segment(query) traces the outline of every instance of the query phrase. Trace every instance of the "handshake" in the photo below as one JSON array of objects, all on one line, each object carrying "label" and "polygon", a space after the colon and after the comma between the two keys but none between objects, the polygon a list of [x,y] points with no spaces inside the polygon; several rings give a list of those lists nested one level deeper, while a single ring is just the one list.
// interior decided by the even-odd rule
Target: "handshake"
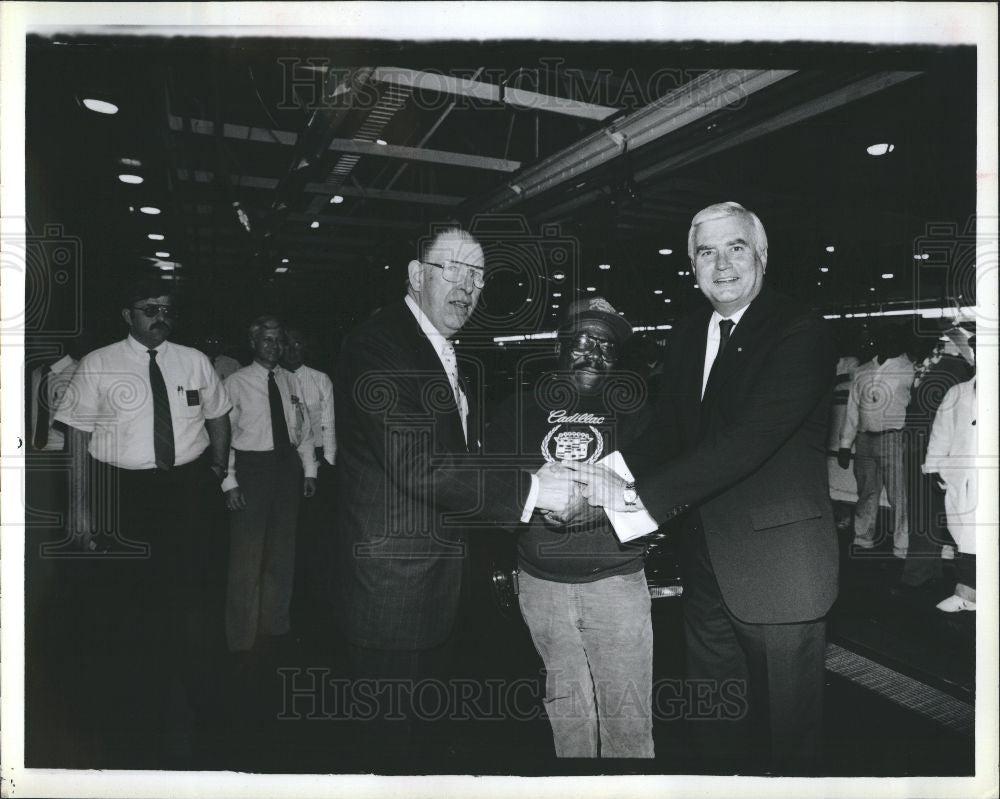
[{"label": "handshake", "polygon": [[567,461],[559,463],[548,463],[535,473],[539,483],[539,489],[534,508],[541,511],[548,522],[559,525],[579,525],[594,521],[603,515],[602,508],[623,511],[641,510],[641,503],[626,505],[624,493],[625,481],[613,471],[605,466]]}]

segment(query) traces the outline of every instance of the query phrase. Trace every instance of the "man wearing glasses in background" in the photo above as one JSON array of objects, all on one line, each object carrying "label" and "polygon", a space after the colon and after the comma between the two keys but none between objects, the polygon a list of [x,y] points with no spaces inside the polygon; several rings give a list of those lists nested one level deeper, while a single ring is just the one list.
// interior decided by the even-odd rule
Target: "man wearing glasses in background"
[{"label": "man wearing glasses in background", "polygon": [[466,553],[463,526],[447,517],[479,511],[496,521],[516,521],[525,511],[527,497],[538,495],[535,504],[551,510],[564,510],[568,498],[569,472],[546,469],[538,475],[509,473],[510,480],[486,480],[489,495],[481,497],[481,479],[471,455],[479,450],[477,428],[450,339],[469,321],[486,281],[483,248],[470,233],[450,226],[424,241],[418,258],[409,261],[407,293],[403,301],[389,305],[349,334],[343,345],[334,380],[338,458],[335,501],[340,573],[334,581],[340,618],[356,680],[373,695],[375,721],[361,725],[363,754],[372,758],[374,768],[396,770],[428,766],[425,758],[442,750],[425,734],[418,736],[425,752],[415,752],[417,711],[409,706],[407,688],[424,679],[447,678]]},{"label": "man wearing glasses in background", "polygon": [[177,696],[180,685],[189,690],[204,678],[196,671],[204,656],[193,643],[190,629],[204,630],[205,559],[202,554],[206,503],[221,502],[219,483],[225,477],[230,438],[229,399],[208,358],[197,350],[169,342],[177,317],[174,299],[160,282],[145,281],[130,286],[122,298],[121,317],[130,331],[124,340],[93,351],[82,359],[54,416],[68,428],[73,487],[68,524],[87,556],[81,559],[81,569],[101,567],[90,611],[106,625],[83,637],[113,659],[105,671],[113,686],[106,701],[122,700],[121,707],[103,705],[100,716],[116,725],[138,725],[114,730],[127,742],[123,760],[95,765],[137,768],[183,766],[189,762],[191,727]]}]

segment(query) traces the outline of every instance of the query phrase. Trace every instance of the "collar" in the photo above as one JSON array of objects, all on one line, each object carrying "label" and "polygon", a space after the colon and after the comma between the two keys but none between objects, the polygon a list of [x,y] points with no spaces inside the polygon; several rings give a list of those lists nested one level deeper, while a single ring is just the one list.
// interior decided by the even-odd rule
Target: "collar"
[{"label": "collar", "polygon": [[[148,359],[148,352],[150,348],[145,346],[136,340],[130,333],[126,338],[126,342],[133,352]],[[160,355],[166,352],[170,342],[166,340],[153,349]]]},{"label": "collar", "polygon": [[281,372],[286,371],[278,363],[274,368],[270,370],[260,364],[256,360],[252,360],[248,368],[252,368],[260,375],[264,376],[265,378],[270,371],[274,372],[276,376]]},{"label": "collar", "polygon": [[453,349],[451,342],[440,333],[433,325],[411,296],[407,294],[404,299],[407,306],[413,314],[417,321],[419,326],[438,353],[443,353],[449,349]]},{"label": "collar", "polygon": [[724,319],[730,319],[734,324],[734,329],[750,306],[750,303],[728,317],[722,316],[719,312],[714,310],[710,318],[709,325],[711,330],[718,331],[718,323]]},{"label": "collar", "polygon": [[56,375],[72,365],[76,362],[69,354],[65,355],[50,366],[50,373]]}]

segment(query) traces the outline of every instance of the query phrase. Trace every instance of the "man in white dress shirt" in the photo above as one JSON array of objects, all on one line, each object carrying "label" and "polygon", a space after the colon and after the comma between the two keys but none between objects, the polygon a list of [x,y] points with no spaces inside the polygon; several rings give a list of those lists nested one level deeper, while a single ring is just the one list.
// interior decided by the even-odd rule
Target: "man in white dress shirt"
[{"label": "man in white dress shirt", "polygon": [[286,343],[281,365],[298,379],[309,416],[318,469],[315,495],[301,506],[296,549],[296,577],[292,609],[294,626],[299,629],[313,617],[322,624],[329,616],[324,600],[333,563],[330,519],[332,512],[333,468],[336,461],[336,443],[334,425],[334,405],[332,381],[327,374],[305,364],[305,359],[313,357],[312,339],[304,328],[290,325],[285,329]]},{"label": "man in white dress shirt", "polygon": [[113,725],[139,725],[141,733],[123,736],[140,747],[123,767],[159,767],[183,761],[188,743],[174,739],[157,746],[149,736],[162,736],[169,726],[163,716],[177,710],[176,681],[185,682],[189,692],[201,681],[202,654],[192,642],[191,624],[204,625],[205,565],[205,508],[218,494],[229,445],[229,398],[205,354],[169,341],[178,314],[174,299],[162,283],[145,281],[126,289],[120,315],[130,331],[126,339],[94,351],[81,360],[54,416],[67,426],[72,474],[70,526],[91,556],[75,562],[81,570],[100,568],[86,619],[102,619],[108,628],[84,632],[83,640],[108,647],[115,653],[115,669],[106,678],[119,683],[102,716]]},{"label": "man in white dress shirt", "polygon": [[285,335],[281,322],[274,316],[261,316],[250,325],[249,337],[255,360],[226,379],[225,384],[232,401],[231,421],[233,433],[228,476],[223,483],[227,507],[231,512],[231,536],[226,598],[226,642],[231,653],[250,653],[259,639],[275,639],[290,632],[290,608],[294,576],[295,542],[300,496],[314,496],[317,470],[310,420],[298,378],[278,365],[285,348]]}]

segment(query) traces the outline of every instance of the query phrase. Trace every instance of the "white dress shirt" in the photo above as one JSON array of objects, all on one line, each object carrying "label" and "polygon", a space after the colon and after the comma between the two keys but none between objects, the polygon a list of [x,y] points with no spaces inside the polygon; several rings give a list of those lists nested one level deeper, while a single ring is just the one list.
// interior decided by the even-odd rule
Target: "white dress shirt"
[{"label": "white dress shirt", "polygon": [[903,354],[880,363],[877,356],[859,367],[855,372],[847,402],[847,410],[841,434],[840,447],[846,449],[852,447],[858,431],[877,433],[902,429],[905,423],[906,413],[915,376],[915,367],[907,355]]},{"label": "white dress shirt", "polygon": [[[49,367],[49,376],[47,387],[46,407],[50,409],[46,444],[42,451],[62,451],[64,444],[64,435],[62,430],[54,425],[56,411],[77,367],[79,362],[69,355],[65,355]],[[32,371],[31,378],[32,427],[30,440],[34,441],[37,431],[41,398],[39,393],[45,367],[38,367]]]},{"label": "white dress shirt", "polygon": [[718,353],[720,341],[720,333],[719,322],[725,319],[732,321],[735,325],[730,332],[731,337],[749,305],[747,305],[726,318],[714,310],[711,316],[708,327],[703,370],[703,378],[701,396],[704,397],[711,370]]},{"label": "white dress shirt", "polygon": [[[273,450],[268,380],[269,370],[255,361],[227,378],[225,385],[232,403],[230,417],[232,434],[228,473],[221,486],[223,492],[239,486],[236,477],[235,450],[260,452]],[[294,374],[277,365],[273,370],[282,401],[290,442],[298,451],[306,477],[315,478],[317,471],[311,425],[299,382]]]},{"label": "white dress shirt", "polygon": [[[89,451],[95,459],[123,469],[155,469],[153,396],[149,380],[150,357],[145,346],[129,335],[125,340],[93,351],[82,359],[56,411],[55,419],[67,425],[92,434]],[[175,450],[175,465],[179,466],[196,460],[210,443],[204,420],[220,417],[230,409],[229,397],[206,356],[198,350],[164,341],[156,349],[156,362],[163,376],[169,398]]]},{"label": "white dress shirt", "polygon": [[411,296],[406,295],[405,302],[415,317],[419,325],[432,345],[451,384],[461,419],[463,433],[468,443],[467,421],[469,408],[465,393],[461,386],[457,366],[457,360],[453,344],[437,330],[416,303]]},{"label": "white dress shirt", "polygon": [[336,449],[334,403],[332,382],[328,375],[305,365],[302,365],[292,373],[299,382],[302,392],[302,398],[306,405],[311,425],[312,439],[315,447],[322,446],[324,458],[328,464],[334,465],[336,460]]}]

